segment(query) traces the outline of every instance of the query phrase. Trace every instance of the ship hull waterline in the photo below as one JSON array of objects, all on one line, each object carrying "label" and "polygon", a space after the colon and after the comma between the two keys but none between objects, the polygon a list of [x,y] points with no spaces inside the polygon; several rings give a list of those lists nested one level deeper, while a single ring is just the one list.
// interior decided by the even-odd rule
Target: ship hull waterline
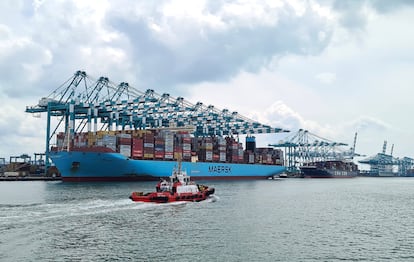
[{"label": "ship hull waterline", "polygon": [[[62,151],[57,152],[51,152],[50,156],[53,162],[61,173],[62,181],[67,182],[92,182],[153,181],[169,177],[172,169],[176,165],[176,161],[160,160],[134,160],[117,153],[71,151],[73,152]],[[252,180],[265,179],[284,172],[287,169],[283,166],[255,164],[245,164],[210,162],[183,162],[182,166],[194,180]]]}]

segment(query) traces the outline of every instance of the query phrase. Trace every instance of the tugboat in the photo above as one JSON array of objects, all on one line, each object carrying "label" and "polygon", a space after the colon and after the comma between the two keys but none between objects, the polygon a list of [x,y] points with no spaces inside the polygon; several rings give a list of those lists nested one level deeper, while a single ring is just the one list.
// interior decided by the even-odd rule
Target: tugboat
[{"label": "tugboat", "polygon": [[159,181],[156,186],[156,192],[152,192],[144,194],[143,192],[132,192],[129,198],[133,201],[138,202],[142,202],[165,203],[181,201],[196,202],[202,201],[207,199],[211,195],[215,193],[215,189],[204,185],[197,184],[190,180],[190,176],[187,175],[186,171],[181,169],[181,160],[178,160],[177,166],[173,170],[172,175],[169,177],[171,181],[163,180]]}]

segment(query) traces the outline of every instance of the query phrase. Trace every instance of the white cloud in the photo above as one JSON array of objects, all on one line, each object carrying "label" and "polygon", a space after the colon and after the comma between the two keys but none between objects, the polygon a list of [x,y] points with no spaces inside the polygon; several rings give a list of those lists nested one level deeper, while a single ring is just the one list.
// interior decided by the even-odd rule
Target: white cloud
[{"label": "white cloud", "polygon": [[315,77],[317,80],[324,84],[328,84],[329,85],[336,81],[336,75],[333,73],[328,72],[324,72],[324,73],[317,74]]}]

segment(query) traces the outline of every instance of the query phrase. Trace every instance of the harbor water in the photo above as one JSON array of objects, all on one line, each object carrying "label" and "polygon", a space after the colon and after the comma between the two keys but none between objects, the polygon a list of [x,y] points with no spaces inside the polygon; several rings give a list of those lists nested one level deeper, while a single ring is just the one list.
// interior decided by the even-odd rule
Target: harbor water
[{"label": "harbor water", "polygon": [[216,195],[207,201],[196,203],[152,204],[131,202],[128,197],[132,191],[153,191],[154,182],[128,183],[64,183],[59,181],[0,182],[0,261],[345,261],[414,261],[414,178],[356,178],[351,179],[297,179],[246,181],[206,181],[205,184],[216,188]]}]

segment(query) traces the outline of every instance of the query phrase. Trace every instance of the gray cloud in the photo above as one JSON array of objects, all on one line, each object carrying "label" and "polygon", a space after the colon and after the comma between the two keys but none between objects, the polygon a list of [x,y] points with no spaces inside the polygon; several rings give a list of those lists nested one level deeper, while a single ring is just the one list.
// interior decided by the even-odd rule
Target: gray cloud
[{"label": "gray cloud", "polygon": [[367,16],[365,12],[364,8],[370,8],[378,13],[382,14],[386,14],[409,6],[414,7],[414,1],[408,0],[344,0],[334,0],[332,4],[332,8],[337,11],[340,15],[340,23],[347,28],[353,30],[357,30],[362,29],[366,26],[367,22]]},{"label": "gray cloud", "polygon": [[[241,71],[255,72],[267,65],[272,58],[289,54],[311,55],[320,53],[329,41],[332,30],[324,19],[313,12],[308,8],[303,15],[297,16],[292,8],[286,7],[282,10],[276,9],[270,9],[266,15],[274,18],[274,23],[260,23],[253,18],[244,21],[236,26],[233,21],[244,18],[225,13],[225,0],[220,5],[216,2],[207,6],[203,10],[203,15],[216,19],[219,26],[212,25],[207,22],[200,22],[187,17],[180,18],[167,16],[158,9],[150,9],[152,13],[143,15],[139,13],[126,15],[122,13],[109,14],[107,22],[113,29],[119,32],[129,40],[133,57],[140,65],[138,72],[149,85],[159,85],[184,84],[208,81],[222,81],[228,79]],[[156,31],[152,30],[153,24],[165,31],[165,35],[160,38]],[[322,40],[318,39],[321,31],[327,36]]]},{"label": "gray cloud", "polygon": [[376,10],[381,13],[386,13],[394,11],[398,9],[399,9],[411,6],[412,7],[414,6],[414,2],[411,0],[395,0],[391,1],[387,0],[367,0],[369,1],[371,6]]}]

